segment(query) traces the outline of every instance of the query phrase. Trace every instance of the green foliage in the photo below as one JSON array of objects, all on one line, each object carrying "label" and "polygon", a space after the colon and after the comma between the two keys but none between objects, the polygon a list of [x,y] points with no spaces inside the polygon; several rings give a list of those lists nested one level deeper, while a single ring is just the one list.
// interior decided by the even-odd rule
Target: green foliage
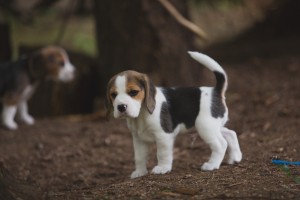
[{"label": "green foliage", "polygon": [[[25,23],[21,20],[12,16],[7,15],[6,19],[9,23],[11,27],[12,36],[11,34],[13,49],[13,58],[17,58],[19,56],[18,49],[20,45],[37,46],[42,46],[55,43],[58,35],[60,31],[63,20],[60,13],[54,9],[48,9],[45,13],[39,14],[29,23]],[[66,29],[63,36],[59,42],[59,45],[92,56],[96,56],[96,40],[94,34],[94,22],[92,17],[78,18],[72,17],[66,25]]]},{"label": "green foliage", "polygon": [[292,178],[295,182],[295,183],[300,184],[300,177],[297,176],[292,174],[291,169],[286,165],[281,166],[280,168],[288,177]]}]

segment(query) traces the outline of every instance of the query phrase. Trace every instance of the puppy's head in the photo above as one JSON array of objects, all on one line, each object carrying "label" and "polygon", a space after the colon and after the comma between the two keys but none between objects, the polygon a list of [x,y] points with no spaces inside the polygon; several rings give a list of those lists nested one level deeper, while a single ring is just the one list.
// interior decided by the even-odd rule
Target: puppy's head
[{"label": "puppy's head", "polygon": [[126,117],[135,118],[139,116],[141,107],[145,106],[150,114],[152,114],[155,108],[155,98],[156,90],[154,86],[149,79],[147,75],[133,71],[124,71],[112,77],[108,84],[107,89],[107,118],[113,113],[114,118]]},{"label": "puppy's head", "polygon": [[74,66],[70,63],[69,58],[65,50],[59,47],[55,46],[47,46],[36,52],[30,55],[29,60],[30,73],[36,78],[40,79],[43,78],[49,78],[61,81],[66,82],[73,80],[74,76],[75,70]]}]

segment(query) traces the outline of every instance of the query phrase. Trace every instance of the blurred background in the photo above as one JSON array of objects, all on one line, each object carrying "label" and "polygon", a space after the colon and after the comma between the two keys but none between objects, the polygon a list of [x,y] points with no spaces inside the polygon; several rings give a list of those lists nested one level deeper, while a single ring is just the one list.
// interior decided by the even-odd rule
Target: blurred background
[{"label": "blurred background", "polygon": [[204,52],[221,62],[237,62],[270,57],[274,57],[285,54],[299,53],[300,15],[300,1],[292,0],[170,0],[171,4],[186,18],[194,23],[204,31],[205,37],[198,37],[179,23],[163,6],[159,1],[147,0],[28,0],[0,0],[0,61],[17,60],[21,55],[49,44],[56,44],[65,48],[69,54],[71,61],[77,68],[77,79],[71,83],[42,82],[30,102],[30,113],[39,117],[92,113],[104,109],[104,104],[106,84],[112,75],[126,69],[133,69],[149,74],[157,85],[170,86],[178,85],[185,86],[199,85],[201,81],[205,82],[206,72],[188,57],[187,50],[195,50]]}]

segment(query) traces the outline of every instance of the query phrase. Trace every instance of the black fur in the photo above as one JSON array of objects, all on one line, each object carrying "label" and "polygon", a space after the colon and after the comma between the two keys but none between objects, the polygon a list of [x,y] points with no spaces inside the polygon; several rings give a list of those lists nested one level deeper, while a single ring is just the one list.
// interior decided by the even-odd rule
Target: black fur
[{"label": "black fur", "polygon": [[224,74],[216,71],[214,72],[217,82],[215,88],[213,89],[211,107],[211,112],[213,117],[215,118],[222,117],[220,118],[224,117],[225,109],[225,107],[222,101],[222,93],[221,95],[224,85],[225,81],[225,77]]},{"label": "black fur", "polygon": [[18,78],[20,74],[20,73],[24,73],[29,74],[28,69],[28,59],[25,57],[22,58],[14,62],[10,62],[0,63],[0,97],[2,97],[5,93],[9,91],[13,91],[17,89],[19,84],[18,83]]},{"label": "black fur", "polygon": [[217,71],[214,71],[214,73],[216,78],[217,84],[216,82],[215,90],[220,93],[221,93],[222,90],[224,86],[225,81],[225,77],[224,74]]},{"label": "black fur", "polygon": [[165,88],[162,90],[166,98],[168,103],[163,103],[162,106],[160,119],[162,128],[165,132],[170,133],[175,129],[178,124],[182,123],[187,127],[185,128],[190,128],[194,126],[197,115],[198,116],[200,108],[200,103],[201,93],[200,89],[195,87],[196,88]]},{"label": "black fur", "polygon": [[211,113],[214,118],[216,118],[220,117],[220,118],[224,117],[225,111],[225,107],[222,101],[222,98],[220,93],[215,87],[212,94],[211,111]]},{"label": "black fur", "polygon": [[165,132],[170,133],[173,131],[173,125],[171,117],[169,110],[168,104],[165,101],[162,105],[161,109],[160,122],[162,127]]}]

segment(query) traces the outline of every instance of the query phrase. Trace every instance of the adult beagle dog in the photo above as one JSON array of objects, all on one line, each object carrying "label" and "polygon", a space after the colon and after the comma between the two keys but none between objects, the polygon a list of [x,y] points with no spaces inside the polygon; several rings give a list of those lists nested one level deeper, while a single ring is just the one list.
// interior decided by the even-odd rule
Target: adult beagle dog
[{"label": "adult beagle dog", "polygon": [[0,98],[3,104],[2,116],[2,123],[9,129],[13,130],[19,128],[14,120],[16,114],[18,113],[19,119],[29,125],[34,124],[34,118],[28,114],[28,110],[27,101],[31,96],[39,82],[46,79],[53,79],[65,82],[69,81],[73,79],[75,70],[73,65],[70,62],[67,54],[65,50],[56,46],[47,46],[37,51],[22,57],[18,60],[14,62],[0,63]]},{"label": "adult beagle dog", "polygon": [[202,165],[201,169],[207,171],[219,169],[221,163],[228,147],[228,163],[233,164],[241,161],[242,155],[236,133],[232,130],[225,127],[228,117],[228,110],[225,101],[225,92],[227,88],[227,75],[221,66],[211,58],[206,55],[196,52],[189,52],[190,56],[197,61],[204,65],[214,73],[217,82],[215,87],[201,87],[175,88],[155,87],[149,79],[147,75],[133,71],[124,71],[112,77],[108,84],[107,91],[107,116],[112,115],[116,118],[126,118],[128,127],[132,133],[134,150],[135,166],[135,171],[132,172],[131,178],[136,178],[147,174],[147,159],[149,143],[155,142],[157,146],[157,156],[158,164],[152,170],[152,174],[164,174],[171,171],[173,158],[173,146],[176,135],[189,129],[195,127],[200,136],[209,146],[212,152],[209,160]]}]

